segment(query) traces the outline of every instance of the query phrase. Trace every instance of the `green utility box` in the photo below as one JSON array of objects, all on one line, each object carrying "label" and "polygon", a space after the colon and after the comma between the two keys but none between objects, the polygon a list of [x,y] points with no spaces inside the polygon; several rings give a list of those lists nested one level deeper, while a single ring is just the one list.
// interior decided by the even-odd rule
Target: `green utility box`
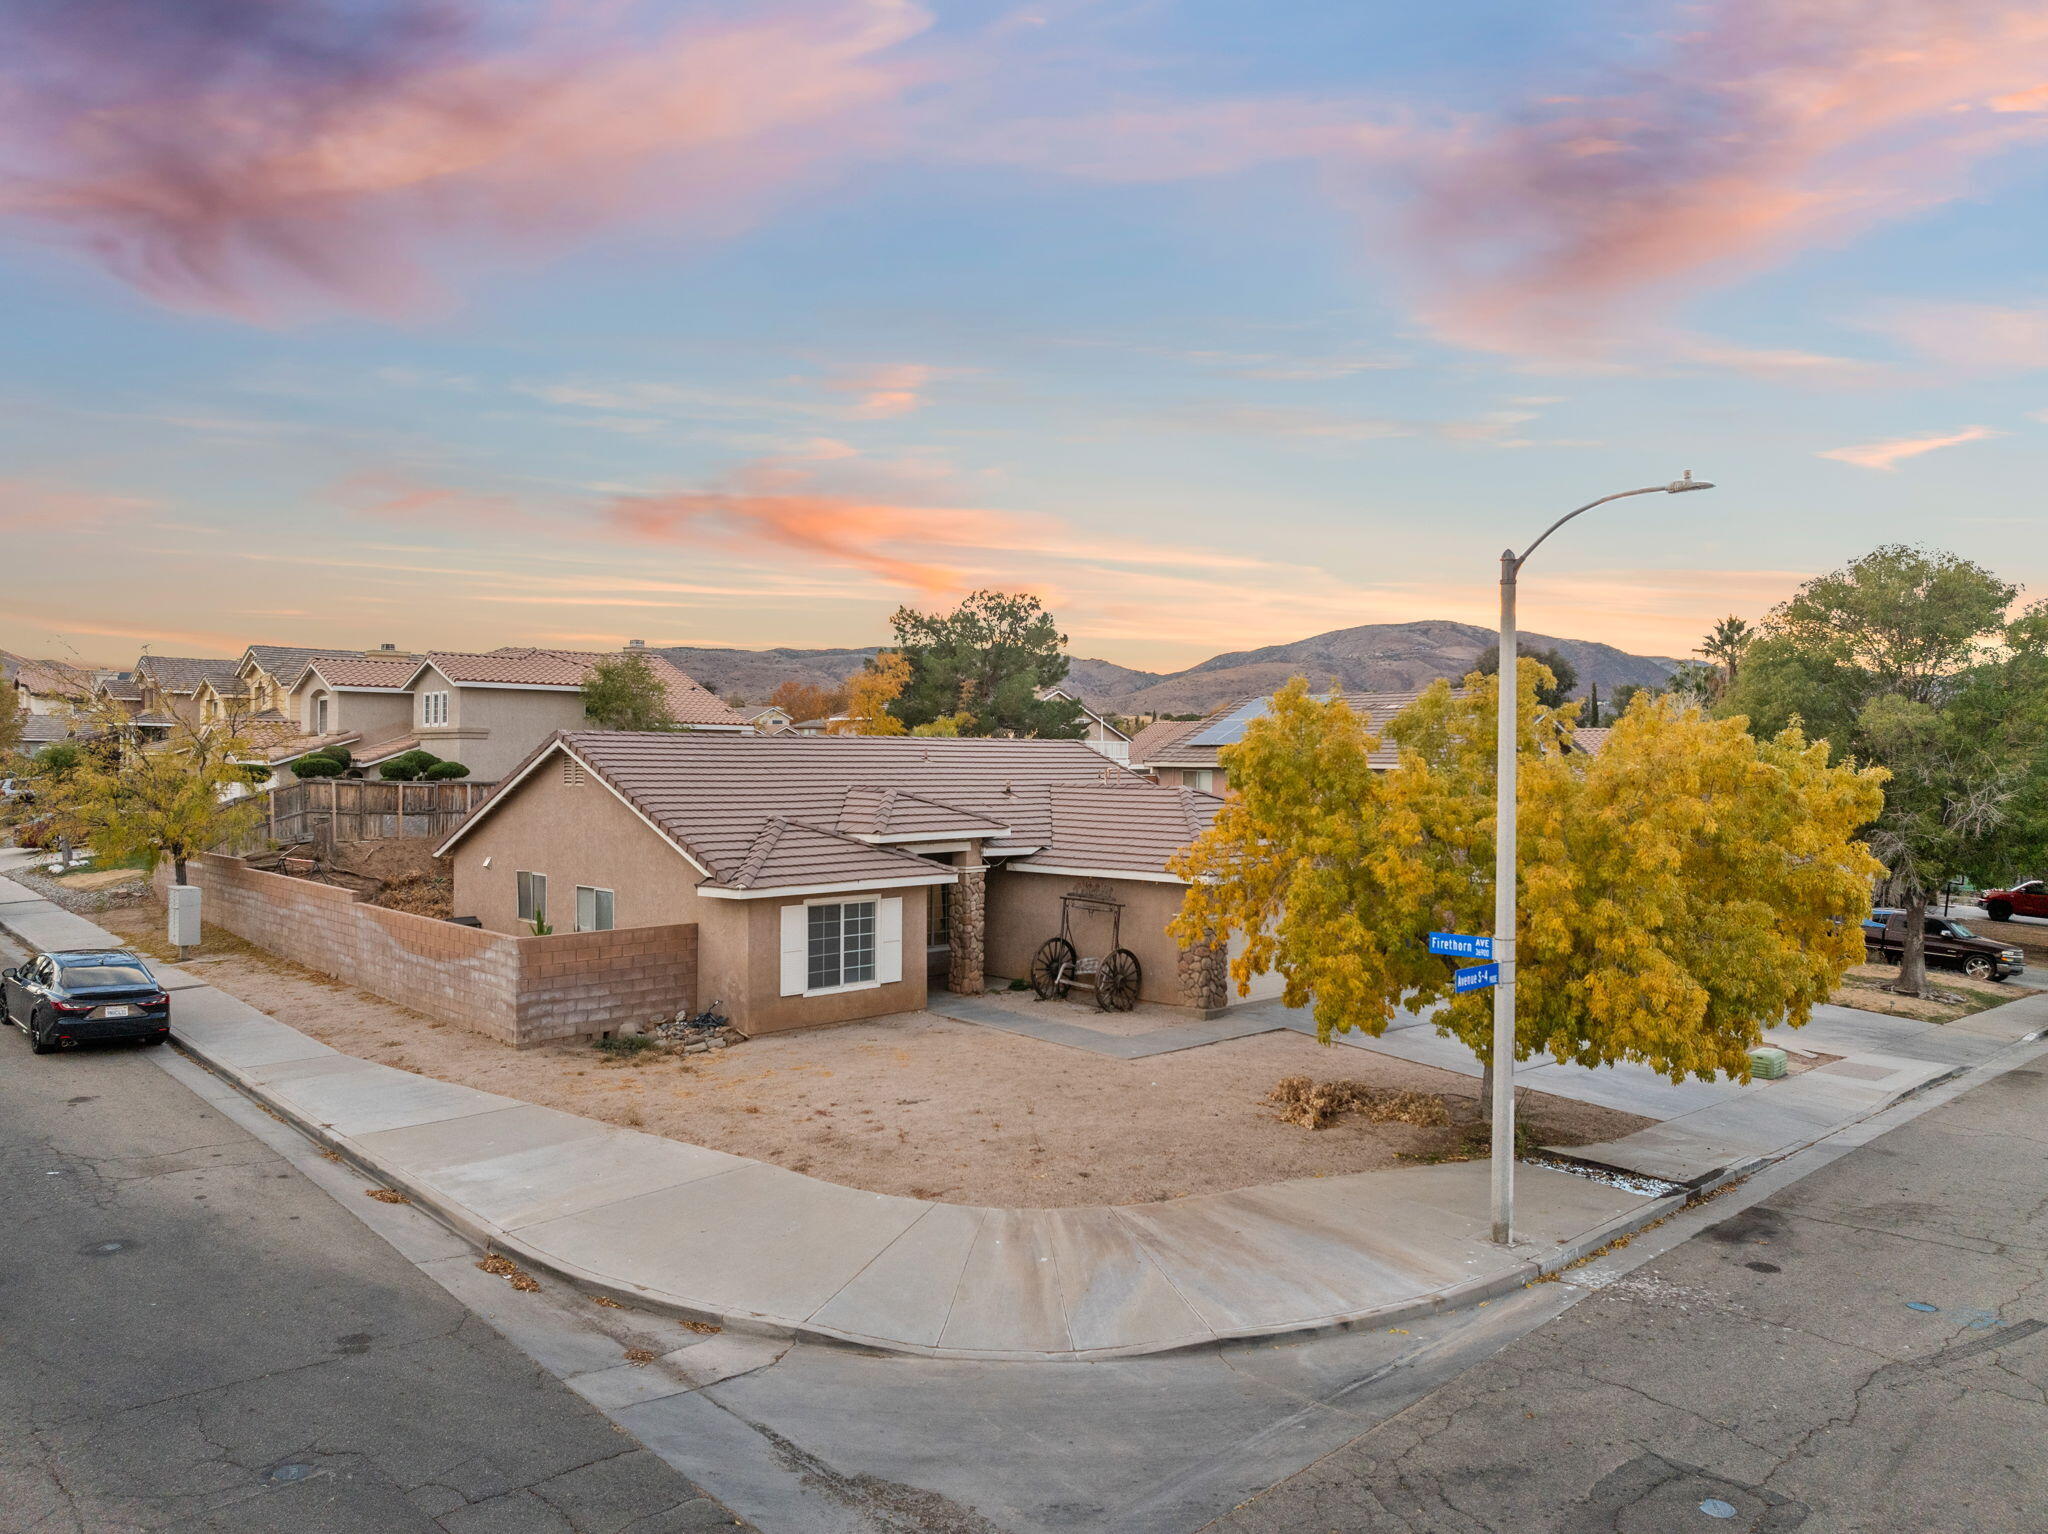
[{"label": "green utility box", "polygon": [[1788,1073],[1788,1056],[1785,1050],[1769,1046],[1753,1049],[1748,1052],[1752,1065],[1752,1078],[1769,1080],[1783,1078]]}]

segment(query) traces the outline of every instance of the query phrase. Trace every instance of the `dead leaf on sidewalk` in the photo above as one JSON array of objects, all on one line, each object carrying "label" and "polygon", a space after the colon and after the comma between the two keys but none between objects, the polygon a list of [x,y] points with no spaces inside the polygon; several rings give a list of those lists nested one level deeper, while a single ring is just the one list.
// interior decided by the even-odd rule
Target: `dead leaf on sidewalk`
[{"label": "dead leaf on sidewalk", "polygon": [[643,1367],[657,1360],[660,1355],[654,1350],[641,1347],[633,1347],[625,1350],[624,1356],[628,1366]]},{"label": "dead leaf on sidewalk", "polygon": [[678,1324],[684,1329],[694,1333],[703,1334],[717,1334],[722,1331],[722,1327],[709,1323],[691,1320],[681,1320]]},{"label": "dead leaf on sidewalk", "polygon": [[410,1203],[409,1196],[397,1190],[388,1188],[374,1188],[365,1190],[367,1196],[382,1203],[402,1205]]},{"label": "dead leaf on sidewalk", "polygon": [[606,1296],[597,1295],[591,1297],[592,1303],[603,1308],[616,1309],[626,1309],[621,1303]]},{"label": "dead leaf on sidewalk", "polygon": [[505,1278],[514,1289],[523,1292],[539,1291],[540,1283],[505,1256],[493,1253],[478,1261],[475,1267],[491,1275]]}]

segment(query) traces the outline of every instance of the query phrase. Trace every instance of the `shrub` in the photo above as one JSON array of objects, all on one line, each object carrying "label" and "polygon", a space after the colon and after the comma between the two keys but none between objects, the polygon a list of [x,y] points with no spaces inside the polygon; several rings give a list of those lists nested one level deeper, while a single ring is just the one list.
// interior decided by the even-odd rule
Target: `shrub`
[{"label": "shrub", "polygon": [[332,759],[345,769],[352,765],[353,759],[349,749],[341,745],[330,745],[320,749],[316,754]]},{"label": "shrub", "polygon": [[325,753],[313,753],[299,758],[290,764],[290,769],[296,777],[302,779],[323,778],[339,776],[343,770],[343,766]]},{"label": "shrub", "polygon": [[380,777],[388,781],[409,781],[417,779],[429,768],[439,763],[441,759],[429,752],[419,749],[415,749],[401,754],[382,764],[378,769]]},{"label": "shrub", "polygon": [[469,777],[469,769],[462,763],[450,760],[444,760],[427,767],[420,775],[423,781],[443,781]]}]

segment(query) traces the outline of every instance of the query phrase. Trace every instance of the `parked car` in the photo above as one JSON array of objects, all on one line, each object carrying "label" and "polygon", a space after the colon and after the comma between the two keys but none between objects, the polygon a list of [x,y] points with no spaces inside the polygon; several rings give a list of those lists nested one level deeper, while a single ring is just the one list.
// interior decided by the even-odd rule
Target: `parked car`
[{"label": "parked car", "polygon": [[34,795],[29,780],[24,778],[8,777],[0,780],[0,805],[30,804],[34,803]]},{"label": "parked car", "polygon": [[70,950],[45,953],[16,968],[0,971],[0,1017],[27,1033],[34,1052],[41,1055],[89,1041],[134,1039],[149,1045],[162,1044],[169,1036],[169,997],[142,959],[130,951],[121,950]]},{"label": "parked car", "polygon": [[[1977,934],[1951,918],[1931,914],[1925,918],[1924,950],[1928,964],[1958,968],[1969,978],[2003,980],[2025,969],[2025,956],[2023,950]],[[1879,908],[1864,925],[1866,953],[1873,958],[1896,963],[1903,955],[1906,913],[1897,909]]]},{"label": "parked car", "polygon": [[2016,914],[2048,918],[2048,886],[2038,879],[2021,882],[2010,888],[1984,891],[1982,903],[1988,916],[1994,921],[2006,921]]}]

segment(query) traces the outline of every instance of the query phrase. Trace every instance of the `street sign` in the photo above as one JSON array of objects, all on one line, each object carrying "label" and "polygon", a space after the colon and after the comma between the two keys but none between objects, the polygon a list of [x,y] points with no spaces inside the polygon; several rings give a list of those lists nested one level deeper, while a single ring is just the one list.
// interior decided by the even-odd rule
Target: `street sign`
[{"label": "street sign", "polygon": [[1430,953],[1484,960],[1492,958],[1492,939],[1488,936],[1458,934],[1432,931],[1427,935]]},{"label": "street sign", "polygon": [[1490,988],[1498,984],[1500,979],[1499,964],[1491,962],[1454,971],[1454,992],[1461,994],[1480,989]]}]

